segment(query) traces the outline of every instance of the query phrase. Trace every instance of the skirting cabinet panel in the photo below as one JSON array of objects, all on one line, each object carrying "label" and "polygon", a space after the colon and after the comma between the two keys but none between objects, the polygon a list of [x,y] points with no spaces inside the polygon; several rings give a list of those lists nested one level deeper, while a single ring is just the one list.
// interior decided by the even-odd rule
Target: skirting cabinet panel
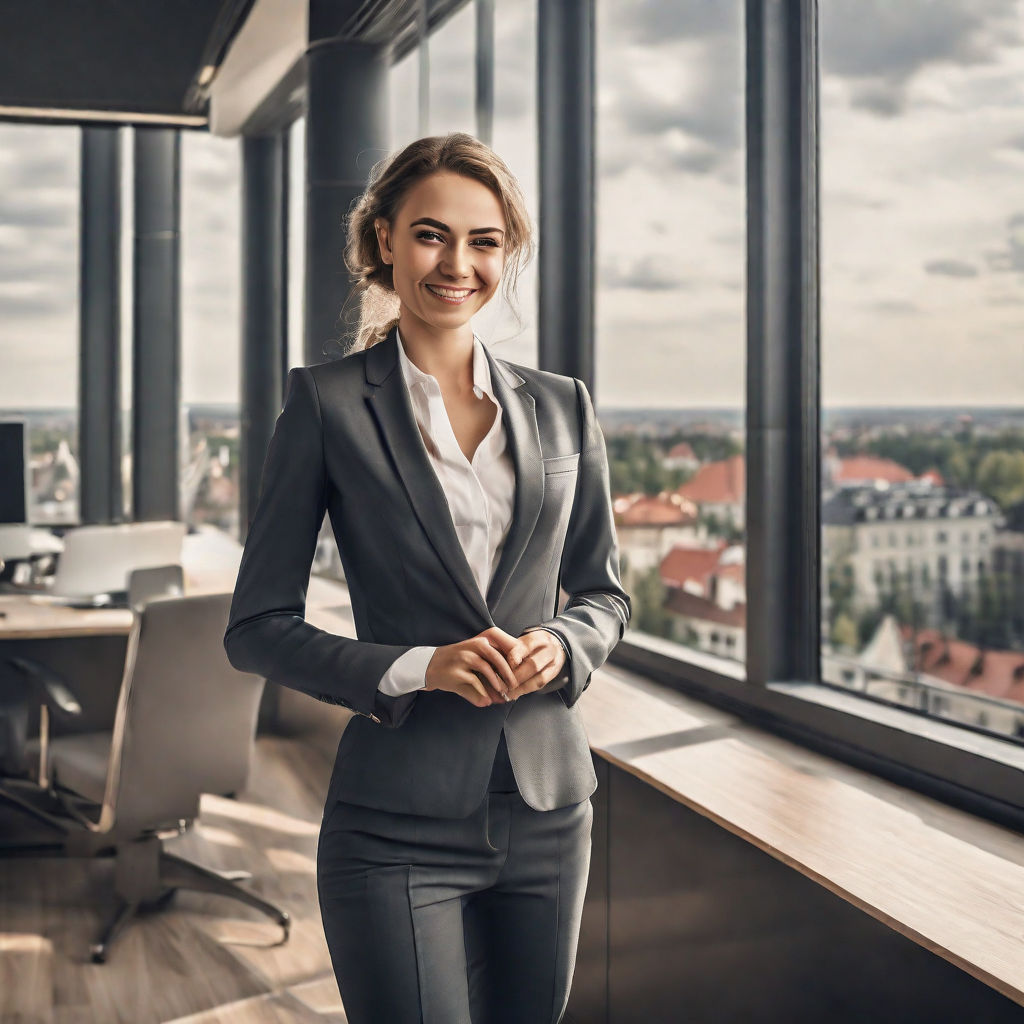
[{"label": "skirting cabinet panel", "polygon": [[918,1024],[1023,1024],[1024,1008],[722,827],[595,755],[599,786],[596,792],[591,870],[568,1020],[576,1024],[835,1024]]}]

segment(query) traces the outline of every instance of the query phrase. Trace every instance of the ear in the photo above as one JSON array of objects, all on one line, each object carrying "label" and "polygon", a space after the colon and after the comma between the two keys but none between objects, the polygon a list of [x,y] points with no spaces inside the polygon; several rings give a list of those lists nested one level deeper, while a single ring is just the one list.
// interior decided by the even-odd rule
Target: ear
[{"label": "ear", "polygon": [[387,264],[393,263],[393,255],[391,250],[389,226],[386,220],[378,217],[374,222],[375,229],[382,261]]}]

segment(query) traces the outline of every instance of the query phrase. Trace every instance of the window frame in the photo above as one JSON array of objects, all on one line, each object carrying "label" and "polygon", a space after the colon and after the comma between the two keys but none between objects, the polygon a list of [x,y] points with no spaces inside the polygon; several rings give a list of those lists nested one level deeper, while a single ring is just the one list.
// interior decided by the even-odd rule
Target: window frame
[{"label": "window frame", "polygon": [[680,657],[677,645],[659,638],[627,633],[608,658],[611,664],[638,672],[673,689],[729,711],[759,727],[1000,824],[1024,832],[1024,745],[916,711],[864,697],[822,681],[820,642],[822,536],[820,516],[821,496],[819,257],[819,57],[817,0],[745,1],[745,80],[747,253],[746,559],[748,600],[746,666],[699,651]]}]

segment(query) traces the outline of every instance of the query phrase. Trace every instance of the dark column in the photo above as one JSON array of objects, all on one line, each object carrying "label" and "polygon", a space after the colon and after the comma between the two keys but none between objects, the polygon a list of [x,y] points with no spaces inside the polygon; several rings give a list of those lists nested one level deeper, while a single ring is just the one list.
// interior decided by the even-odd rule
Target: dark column
[{"label": "dark column", "polygon": [[746,3],[748,260],[746,517],[747,521],[747,669],[750,682],[820,679],[819,578],[820,574],[818,216],[816,0],[784,0],[771,4],[750,0]]},{"label": "dark column", "polygon": [[346,217],[351,203],[365,188],[372,165],[388,153],[387,110],[388,63],[385,46],[327,39],[312,43],[308,50],[308,100],[306,134],[306,177],[305,363],[317,363],[340,353],[329,343],[353,332],[358,324],[358,307],[348,300],[351,282],[342,258],[346,237]]},{"label": "dark column", "polygon": [[476,136],[488,145],[492,145],[494,104],[495,23],[494,0],[475,0],[476,34],[475,91],[476,117]]},{"label": "dark column", "polygon": [[179,484],[179,419],[181,384],[180,297],[180,135],[177,129],[135,128],[134,209],[135,213],[133,355],[133,515],[135,520],[180,519]]},{"label": "dark column", "polygon": [[121,135],[118,127],[83,127],[81,133],[80,192],[80,329],[80,355],[78,385],[79,458],[80,470],[80,523],[115,523],[124,519],[121,471],[120,307],[121,247]]},{"label": "dark column", "polygon": [[594,116],[595,21],[594,0],[568,0],[537,4],[538,27],[539,217],[539,299],[538,364],[541,368],[578,377],[594,391],[594,255],[596,241],[594,167]]},{"label": "dark column", "polygon": [[243,139],[241,412],[240,419],[240,541],[244,543],[258,498],[262,469],[270,439],[282,405],[287,349],[287,131]]}]

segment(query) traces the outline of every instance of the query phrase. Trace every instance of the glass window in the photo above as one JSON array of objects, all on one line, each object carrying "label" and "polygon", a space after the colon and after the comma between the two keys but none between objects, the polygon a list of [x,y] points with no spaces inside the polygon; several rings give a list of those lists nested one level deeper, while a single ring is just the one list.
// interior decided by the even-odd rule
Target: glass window
[{"label": "glass window", "polygon": [[77,127],[0,123],[0,315],[3,325],[3,371],[0,375],[0,417],[26,421],[29,468],[28,510],[30,522],[73,525],[79,518],[78,407],[79,297],[79,214],[80,132]]},{"label": "glass window", "polygon": [[[823,607],[823,637],[833,633],[839,617],[853,624],[861,656],[925,692],[921,707],[936,707],[928,693],[963,686],[963,696],[949,702],[948,719],[980,723],[979,702],[986,699],[988,729],[1012,736],[1022,691],[1005,669],[1024,653],[1024,636],[1012,611],[1015,594],[1006,574],[972,572],[979,563],[997,567],[999,551],[1021,548],[1024,493],[1024,302],[1020,288],[1024,259],[1024,216],[1020,192],[1022,137],[1018,102],[1024,46],[1014,5],[962,2],[911,5],[874,4],[867,19],[861,5],[843,0],[824,0],[820,3],[822,236],[821,240],[823,449],[834,448],[847,487],[823,490],[823,555],[826,562],[855,561],[870,510],[889,502],[936,522],[935,543],[949,552],[936,560],[928,547],[915,547],[917,572],[894,582],[891,594],[833,589]],[[823,643],[823,674],[839,651]],[[961,665],[979,665],[967,688]],[[839,523],[850,543],[839,547]]]},{"label": "glass window", "polygon": [[712,648],[711,622],[741,634],[745,627],[745,192],[743,6],[740,2],[625,5],[602,0],[597,5],[597,337],[595,391],[607,444],[620,547],[626,567],[623,582],[635,600],[631,630],[679,642],[681,657],[687,645],[743,663],[743,637],[732,650]]},{"label": "glass window", "polygon": [[[494,82],[495,102],[492,145],[516,176],[523,191],[534,230],[534,247],[539,241],[537,234],[539,199],[537,173],[536,41],[536,0],[522,0],[513,4],[495,3],[495,67]],[[537,260],[534,256],[522,269],[511,309],[504,297],[504,286],[473,324],[480,338],[503,358],[529,366],[537,366]]]},{"label": "glass window", "polygon": [[419,65],[418,49],[414,49],[391,67],[389,74],[390,144],[392,151],[397,150],[419,137],[418,126],[418,87]]},{"label": "glass window", "polygon": [[429,114],[430,134],[439,134],[451,131],[463,131],[476,134],[475,89],[476,23],[474,2],[463,5],[441,24],[432,30],[428,42],[429,78]]},{"label": "glass window", "polygon": [[181,207],[182,452],[181,480],[183,519],[190,525],[212,523],[237,537],[239,509],[238,473],[241,295],[241,197],[240,193],[241,143],[239,139],[225,139],[202,132],[182,132]]}]

